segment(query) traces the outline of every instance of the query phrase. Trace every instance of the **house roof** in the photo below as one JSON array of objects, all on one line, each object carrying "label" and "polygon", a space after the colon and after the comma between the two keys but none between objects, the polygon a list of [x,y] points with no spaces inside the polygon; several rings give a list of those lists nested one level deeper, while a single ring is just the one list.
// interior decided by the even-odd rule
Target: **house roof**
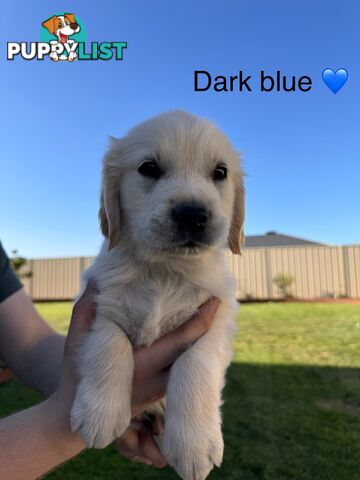
[{"label": "house roof", "polygon": [[249,248],[254,247],[264,247],[287,246],[320,246],[325,244],[321,243],[296,237],[283,234],[274,231],[270,231],[263,235],[250,235],[245,237],[245,247]]}]

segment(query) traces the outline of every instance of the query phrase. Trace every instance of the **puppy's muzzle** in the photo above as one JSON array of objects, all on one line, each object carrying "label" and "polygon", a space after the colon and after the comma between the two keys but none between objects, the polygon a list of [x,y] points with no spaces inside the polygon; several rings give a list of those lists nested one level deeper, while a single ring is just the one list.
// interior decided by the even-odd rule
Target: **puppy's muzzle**
[{"label": "puppy's muzzle", "polygon": [[207,209],[200,205],[192,203],[183,204],[179,204],[174,207],[171,212],[171,217],[176,226],[179,233],[186,234],[194,235],[195,237],[200,235],[204,232],[210,217],[209,211]]}]

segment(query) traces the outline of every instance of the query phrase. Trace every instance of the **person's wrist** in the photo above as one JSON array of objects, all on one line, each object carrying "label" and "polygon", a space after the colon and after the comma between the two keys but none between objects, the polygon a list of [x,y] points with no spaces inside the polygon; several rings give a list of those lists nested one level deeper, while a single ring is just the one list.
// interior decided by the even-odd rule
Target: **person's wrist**
[{"label": "person's wrist", "polygon": [[70,410],[71,408],[70,403],[66,397],[61,392],[57,390],[45,401],[45,407],[48,411],[52,418],[58,422],[63,423],[64,429],[67,428],[70,430]]},{"label": "person's wrist", "polygon": [[62,385],[60,381],[60,387],[48,398],[49,402],[49,407],[53,408],[54,412],[61,418],[65,418],[70,419],[70,413],[74,398],[74,395],[69,393]]},{"label": "person's wrist", "polygon": [[78,432],[72,432],[70,423],[71,401],[62,391],[56,391],[47,399],[42,403],[45,414],[57,436],[57,441],[62,442],[68,447],[75,446],[79,452],[84,448],[83,443]]}]

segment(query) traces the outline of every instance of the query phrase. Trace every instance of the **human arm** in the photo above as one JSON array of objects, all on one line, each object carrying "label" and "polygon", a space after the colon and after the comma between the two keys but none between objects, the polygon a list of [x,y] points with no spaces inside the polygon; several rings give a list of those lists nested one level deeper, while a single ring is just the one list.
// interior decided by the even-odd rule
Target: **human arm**
[{"label": "human arm", "polygon": [[48,396],[56,390],[58,384],[65,339],[53,331],[49,325],[44,322],[37,312],[25,291],[21,282],[11,266],[10,261],[0,241],[0,359],[5,361],[20,380]]},{"label": "human arm", "polygon": [[78,435],[71,432],[67,425],[67,418],[62,406],[55,397],[50,397],[40,404],[0,420],[0,460],[1,466],[0,479],[15,480],[28,480],[37,478],[57,466],[68,460],[80,452],[84,447]]},{"label": "human arm", "polygon": [[31,300],[22,287],[0,303],[0,357],[22,382],[48,396],[57,390],[60,374],[65,341],[65,337],[58,334],[45,322],[37,312]]},{"label": "human arm", "polygon": [[[1,475],[10,480],[27,480],[36,478],[71,458],[82,450],[83,446],[77,433],[71,432],[69,424],[69,413],[73,400],[77,383],[74,354],[91,324],[94,313],[91,289],[88,288],[83,296],[75,306],[65,348],[64,360],[59,388],[50,398],[36,406],[0,420],[0,455]],[[132,414],[139,413],[150,402],[162,397],[166,388],[167,376],[166,368],[171,365],[180,354],[209,328],[218,303],[214,301],[201,308],[199,313],[177,330],[164,337],[150,347],[138,350],[134,354],[135,371],[133,385]],[[148,434],[139,445],[139,456],[154,459],[158,454],[154,449],[153,441]],[[125,443],[132,445],[128,438]]]}]

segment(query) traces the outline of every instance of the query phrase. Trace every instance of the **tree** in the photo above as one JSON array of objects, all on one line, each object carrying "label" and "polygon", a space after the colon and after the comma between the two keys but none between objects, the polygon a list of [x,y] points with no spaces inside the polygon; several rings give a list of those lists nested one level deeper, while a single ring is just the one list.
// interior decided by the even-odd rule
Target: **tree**
[{"label": "tree", "polygon": [[23,267],[27,264],[28,260],[24,257],[18,256],[18,252],[15,248],[15,250],[12,250],[13,257],[9,259],[12,267],[18,276],[18,277],[23,278],[28,278],[32,277],[32,271],[28,270],[24,271]]},{"label": "tree", "polygon": [[294,281],[294,278],[290,275],[286,275],[282,273],[278,273],[273,279],[273,282],[276,284],[280,291],[283,297],[286,298],[291,297],[291,295],[290,290],[289,292],[290,287]]}]

